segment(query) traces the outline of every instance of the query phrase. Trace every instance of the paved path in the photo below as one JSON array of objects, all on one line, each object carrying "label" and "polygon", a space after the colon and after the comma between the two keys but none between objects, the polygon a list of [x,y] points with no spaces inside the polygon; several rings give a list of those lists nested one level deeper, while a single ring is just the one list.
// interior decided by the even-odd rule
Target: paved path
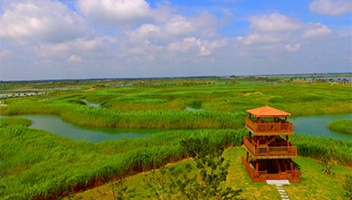
[{"label": "paved path", "polygon": [[278,191],[282,199],[283,200],[289,200],[289,198],[286,192],[283,187],[283,185],[288,185],[290,184],[288,180],[266,180],[267,184],[272,185],[276,185]]}]

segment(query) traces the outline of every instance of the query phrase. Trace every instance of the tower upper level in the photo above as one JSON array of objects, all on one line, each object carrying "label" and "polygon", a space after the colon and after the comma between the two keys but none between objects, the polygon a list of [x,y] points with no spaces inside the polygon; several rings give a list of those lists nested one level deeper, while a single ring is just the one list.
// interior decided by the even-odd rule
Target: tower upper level
[{"label": "tower upper level", "polygon": [[292,114],[273,108],[268,106],[246,110],[249,116],[246,120],[245,127],[251,132],[255,135],[268,135],[266,136],[275,135],[294,135],[293,129],[294,131],[293,124],[287,121],[287,117]]}]

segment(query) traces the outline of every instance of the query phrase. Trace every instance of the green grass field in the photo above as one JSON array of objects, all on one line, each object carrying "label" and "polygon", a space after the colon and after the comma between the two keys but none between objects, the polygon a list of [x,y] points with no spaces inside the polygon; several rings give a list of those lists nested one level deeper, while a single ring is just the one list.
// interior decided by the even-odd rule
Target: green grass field
[{"label": "green grass field", "polygon": [[[304,199],[347,199],[344,195],[345,192],[342,186],[344,183],[346,174],[351,173],[351,168],[345,167],[337,164],[332,170],[336,175],[332,175],[322,174],[323,167],[319,161],[310,158],[300,157],[295,159],[295,162],[301,166],[301,175],[302,183],[292,183],[289,185],[285,185],[284,187],[290,199],[295,199],[299,200]],[[230,162],[230,168],[226,183],[227,186],[233,187],[233,189],[243,189],[240,198],[249,199],[265,199],[269,200],[281,198],[275,186],[268,185],[265,183],[253,183],[241,165],[241,156],[245,156],[245,149],[240,147],[236,147],[225,150],[224,155],[225,159]],[[135,189],[133,193],[135,199],[148,199],[147,196],[152,194],[151,189],[145,189],[149,186],[142,180],[150,179],[151,172],[138,174],[127,178],[125,184],[128,188],[128,190]],[[77,194],[74,198],[91,199],[112,199],[111,188],[112,182],[103,186]],[[192,161],[186,160],[172,165],[177,168],[183,167],[187,163]],[[167,177],[171,181],[173,177]],[[156,196],[154,199],[158,199]]]},{"label": "green grass field", "polygon": [[[213,144],[230,148],[225,151],[226,159],[231,162],[227,184],[243,190],[242,197],[249,199],[275,199],[279,197],[275,188],[261,183],[253,185],[240,166],[240,155],[244,155],[244,149],[232,147],[240,145],[246,132],[243,128],[246,109],[267,105],[298,115],[339,113],[352,112],[352,104],[349,86],[340,84],[277,81],[275,84],[261,80],[257,81],[222,79],[192,79],[106,82],[102,83],[76,83],[72,86],[79,90],[47,90],[47,94],[25,97],[13,97],[4,99],[6,106],[0,107],[0,115],[29,114],[56,114],[64,120],[80,126],[112,128],[136,128],[153,129],[158,128],[163,130],[147,138],[107,141],[96,144],[63,138],[45,131],[27,128],[31,122],[23,119],[0,119],[0,197],[4,199],[57,199],[76,192],[99,186],[114,179],[131,176],[128,180],[135,180],[130,185],[140,189],[140,176],[145,176],[152,169],[157,168],[167,163],[174,163],[190,156],[180,148],[180,141],[185,138],[208,138]],[[343,193],[342,184],[344,176],[349,169],[343,166],[352,164],[352,142],[305,136],[294,136],[290,141],[298,147],[299,154],[306,157],[300,157],[295,161],[302,166],[302,183],[285,186],[291,199],[323,199],[331,195],[341,200]],[[339,165],[334,168],[335,176],[329,176],[321,173],[320,164],[311,157],[318,160],[327,155]],[[99,108],[87,106],[82,100],[100,104]],[[187,107],[200,108],[204,111],[188,111]],[[28,85],[18,85],[23,89],[28,89]],[[300,196],[295,195],[299,190],[304,191]],[[17,88],[11,84],[10,89]]]},{"label": "green grass field", "polygon": [[[191,81],[173,85],[171,81],[146,83],[143,85],[136,83],[128,86],[111,88],[107,87],[84,89],[86,90],[53,92],[47,94],[24,98],[10,98],[6,100],[7,106],[0,107],[0,114],[8,115],[17,114],[51,114],[60,115],[63,120],[82,126],[110,128],[156,128],[169,129],[212,128],[220,129],[227,128],[237,129],[243,126],[243,118],[247,109],[268,105],[291,113],[296,116],[301,115],[341,113],[352,112],[352,106],[349,86],[337,84],[296,82],[273,84],[262,82],[255,82],[241,81],[233,82],[216,79],[195,83]],[[93,108],[85,105],[81,100],[86,100],[90,102],[100,104],[101,108]],[[201,108],[207,112],[193,112],[184,109],[191,107]]]}]

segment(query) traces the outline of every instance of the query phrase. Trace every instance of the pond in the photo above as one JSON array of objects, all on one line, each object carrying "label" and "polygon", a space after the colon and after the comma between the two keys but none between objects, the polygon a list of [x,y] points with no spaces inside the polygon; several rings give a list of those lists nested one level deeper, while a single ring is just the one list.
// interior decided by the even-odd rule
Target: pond
[{"label": "pond", "polygon": [[[95,143],[107,140],[114,140],[126,138],[141,138],[146,137],[158,131],[153,130],[143,130],[121,129],[95,128],[87,127],[80,127],[64,121],[58,116],[54,115],[46,115],[35,114],[31,115],[20,115],[10,116],[12,117],[29,119],[33,122],[30,128],[42,129],[60,136],[70,138],[76,140],[90,141]],[[5,116],[0,116],[1,117]]]},{"label": "pond", "polygon": [[[137,129],[138,130],[130,129],[112,129],[102,128],[80,127],[64,121],[59,116],[53,115],[47,115],[34,114],[30,115],[17,115],[11,117],[19,117],[29,119],[34,123],[29,127],[33,128],[45,130],[60,136],[77,140],[81,140],[95,142],[99,142],[107,140],[114,140],[126,138],[139,138],[146,137],[161,130]],[[294,124],[294,130],[296,134],[303,134],[322,137],[338,138],[340,139],[352,141],[352,135],[332,131],[327,128],[327,125],[335,119],[351,119],[352,114],[339,114],[337,115],[318,115],[308,116],[290,117],[288,120]]]},{"label": "pond", "polygon": [[352,119],[352,114],[350,113],[348,114],[340,114],[318,115],[303,116],[295,117],[290,117],[288,120],[294,124],[294,132],[297,134],[302,134],[323,137],[338,138],[340,139],[352,141],[352,135],[337,132],[329,130],[328,128],[328,124],[333,121],[337,119]]},{"label": "pond", "polygon": [[206,111],[202,108],[188,107],[187,107],[183,110],[192,111]]},{"label": "pond", "polygon": [[86,100],[82,100],[82,102],[83,102],[88,106],[98,108],[100,107],[100,104],[93,103],[89,102]]}]

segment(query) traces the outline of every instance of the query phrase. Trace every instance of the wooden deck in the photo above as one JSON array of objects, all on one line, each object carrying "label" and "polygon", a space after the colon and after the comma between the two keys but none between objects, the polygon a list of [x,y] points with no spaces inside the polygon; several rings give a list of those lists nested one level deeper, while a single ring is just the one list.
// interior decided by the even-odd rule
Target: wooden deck
[{"label": "wooden deck", "polygon": [[293,130],[294,132],[293,124],[289,122],[282,121],[276,122],[253,122],[251,119],[247,118],[246,117],[245,127],[249,130],[255,135],[292,135],[294,134]]},{"label": "wooden deck", "polygon": [[264,182],[267,180],[288,180],[291,182],[299,182],[301,181],[300,176],[300,170],[296,169],[292,170],[288,170],[282,171],[275,173],[271,173],[267,171],[269,170],[264,170],[260,171],[259,169],[256,173],[256,169],[253,166],[252,164],[246,162],[246,158],[244,157],[242,157],[242,164],[244,168],[249,175],[253,182]]},{"label": "wooden deck", "polygon": [[248,137],[244,137],[243,141],[244,145],[244,146],[247,150],[249,152],[256,158],[254,159],[267,159],[290,158],[294,158],[298,156],[297,150],[297,146],[273,146],[261,145],[258,147],[251,143],[248,139]]}]

